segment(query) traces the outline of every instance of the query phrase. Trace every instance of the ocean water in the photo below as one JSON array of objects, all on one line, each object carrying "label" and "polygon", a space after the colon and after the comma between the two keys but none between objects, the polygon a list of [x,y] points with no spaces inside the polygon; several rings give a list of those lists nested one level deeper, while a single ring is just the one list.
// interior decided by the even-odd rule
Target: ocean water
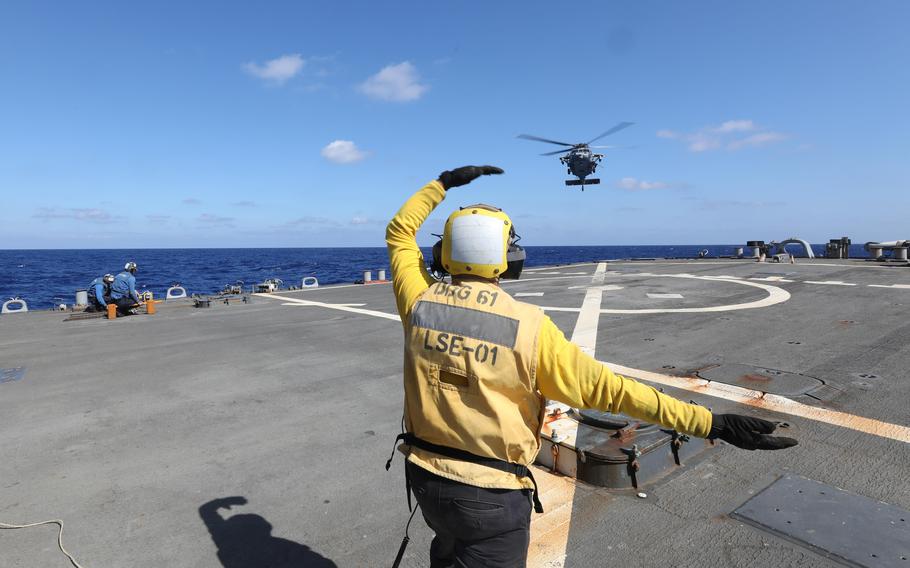
[{"label": "ocean water", "polygon": [[[162,298],[169,286],[179,282],[191,294],[211,294],[240,279],[247,288],[268,278],[280,278],[286,286],[299,286],[303,277],[316,276],[321,284],[349,283],[361,277],[364,270],[370,270],[389,269],[385,247],[369,248],[300,248],[230,249],[0,250],[0,302],[16,295],[27,301],[30,309],[48,309],[60,303],[73,304],[77,289],[85,289],[94,278],[107,272],[117,274],[129,259],[138,263],[137,290],[152,290],[156,298]],[[733,255],[736,245],[680,245],[670,246],[528,246],[525,268],[609,259],[652,258],[693,258],[703,249],[709,250],[709,257]],[[861,245],[852,245],[850,254],[857,257],[867,256]],[[813,245],[815,255],[822,256],[825,245]],[[425,258],[431,258],[430,249],[424,249]]]}]

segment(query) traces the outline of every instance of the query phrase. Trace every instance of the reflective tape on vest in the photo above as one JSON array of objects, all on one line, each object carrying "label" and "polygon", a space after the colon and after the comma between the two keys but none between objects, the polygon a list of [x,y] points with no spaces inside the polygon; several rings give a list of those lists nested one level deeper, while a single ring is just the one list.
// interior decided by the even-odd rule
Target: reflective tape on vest
[{"label": "reflective tape on vest", "polygon": [[500,345],[510,348],[514,348],[516,343],[519,324],[518,320],[497,314],[451,305],[422,301],[417,303],[412,313],[411,322],[413,326],[454,334]]}]

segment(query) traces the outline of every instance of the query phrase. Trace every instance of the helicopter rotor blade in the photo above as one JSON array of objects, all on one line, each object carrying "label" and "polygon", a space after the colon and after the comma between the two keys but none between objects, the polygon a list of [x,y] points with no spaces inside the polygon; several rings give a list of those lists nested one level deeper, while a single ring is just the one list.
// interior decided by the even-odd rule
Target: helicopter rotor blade
[{"label": "helicopter rotor blade", "polygon": [[531,135],[521,134],[517,138],[543,142],[560,145],[567,146],[574,146],[574,144],[571,144],[557,141]]},{"label": "helicopter rotor blade", "polygon": [[606,136],[613,134],[630,126],[635,123],[629,122],[621,122],[616,125],[588,142],[586,144],[590,144]]},{"label": "helicopter rotor blade", "polygon": [[567,149],[562,149],[551,152],[540,154],[542,156],[550,156],[568,152],[574,149],[575,148],[565,148]]},{"label": "helicopter rotor blade", "polygon": [[589,146],[589,148],[596,149],[634,149],[638,146],[628,146],[606,145],[596,145],[594,146]]}]

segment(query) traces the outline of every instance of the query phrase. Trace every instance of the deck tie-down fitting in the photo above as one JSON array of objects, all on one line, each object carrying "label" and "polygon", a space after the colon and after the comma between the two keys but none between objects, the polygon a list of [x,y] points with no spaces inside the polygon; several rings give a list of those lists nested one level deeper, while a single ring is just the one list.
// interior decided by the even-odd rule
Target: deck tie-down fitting
[{"label": "deck tie-down fitting", "polygon": [[167,289],[165,297],[165,301],[169,301],[188,297],[187,296],[186,289],[178,284],[175,284]]},{"label": "deck tie-down fitting", "polygon": [[661,429],[661,431],[671,436],[671,451],[673,455],[676,466],[682,466],[679,455],[679,451],[683,443],[690,441],[690,436],[680,433],[674,429]]},{"label": "deck tie-down fitting", "polygon": [[26,302],[20,298],[14,296],[2,304],[2,308],[0,308],[0,312],[4,314],[21,313],[28,312],[28,307]]},{"label": "deck tie-down fitting", "polygon": [[638,458],[642,455],[638,448],[637,444],[634,444],[631,449],[627,448],[620,448],[620,451],[628,457],[627,472],[631,480],[633,488],[638,489],[637,476],[636,475],[640,468]]}]

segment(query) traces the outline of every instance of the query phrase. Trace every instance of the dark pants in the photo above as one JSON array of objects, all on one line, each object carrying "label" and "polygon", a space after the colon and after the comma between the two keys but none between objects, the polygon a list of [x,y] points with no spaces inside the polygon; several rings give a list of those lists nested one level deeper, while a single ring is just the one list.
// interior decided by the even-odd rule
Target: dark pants
[{"label": "dark pants", "polygon": [[[88,301],[88,305],[85,311],[88,312],[106,312],[106,307],[101,305],[97,298],[94,294],[89,294]],[[104,296],[105,302],[109,303],[113,302],[109,296]]]},{"label": "dark pants", "polygon": [[131,313],[130,309],[136,305],[134,300],[128,296],[115,299],[112,299],[112,301],[117,307],[117,311],[118,315],[130,315]]},{"label": "dark pants", "polygon": [[455,567],[460,568],[488,567],[521,568],[526,566],[529,538],[531,503],[530,490],[488,489],[471,486],[435,475],[408,462],[407,467],[413,489],[427,525],[437,533],[431,544],[431,568]]}]

